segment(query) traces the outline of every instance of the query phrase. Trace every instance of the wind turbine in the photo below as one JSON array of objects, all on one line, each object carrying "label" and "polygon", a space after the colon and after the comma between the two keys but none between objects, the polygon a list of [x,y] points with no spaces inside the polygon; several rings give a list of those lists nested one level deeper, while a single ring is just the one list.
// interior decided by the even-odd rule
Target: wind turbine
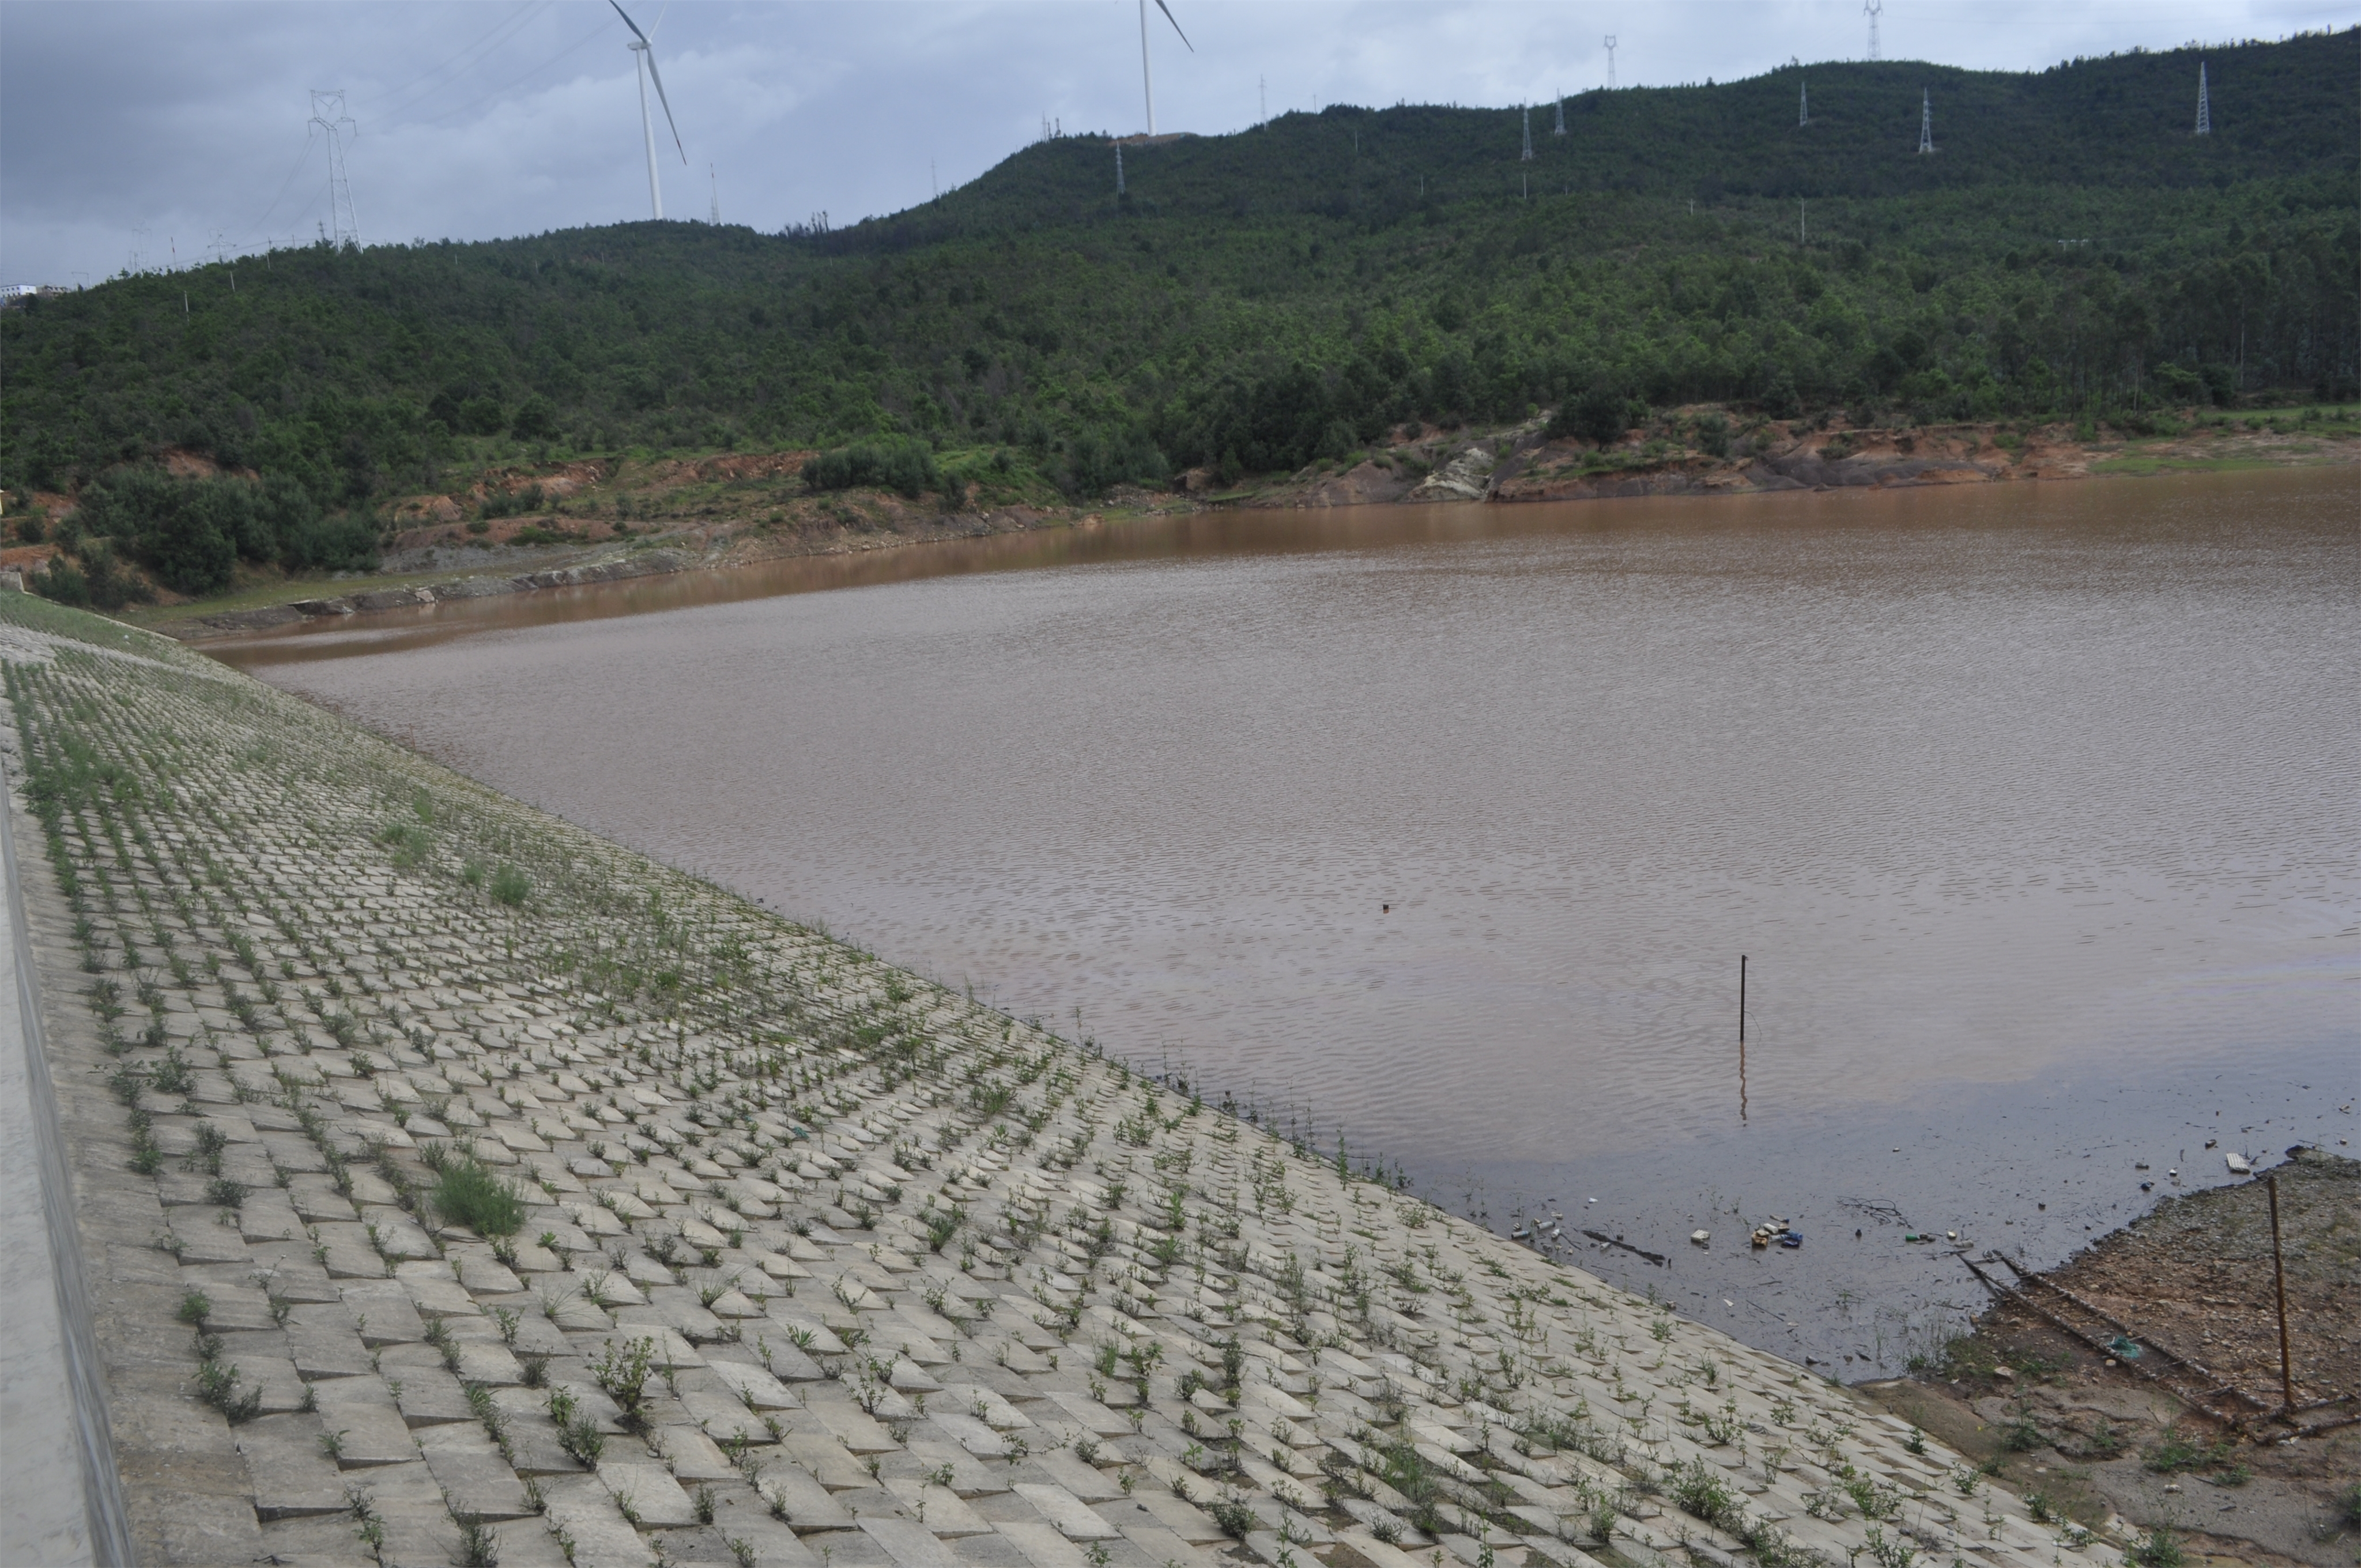
[{"label": "wind turbine", "polygon": [[[1147,133],[1150,137],[1156,134],[1153,104],[1152,79],[1149,63],[1149,30],[1146,16],[1147,0],[1138,0],[1141,35],[1144,90],[1146,102]],[[1179,27],[1164,0],[1154,1],[1192,54],[1193,47]]]},{"label": "wind turbine", "polygon": [[[638,80],[653,211],[657,221],[664,217],[656,149],[647,99],[648,82],[652,77],[685,166],[686,158],[653,55],[652,41],[622,9],[618,0],[609,1],[634,37],[627,47],[634,53],[636,64],[643,69]],[[661,12],[656,26],[660,28],[663,17]]]}]

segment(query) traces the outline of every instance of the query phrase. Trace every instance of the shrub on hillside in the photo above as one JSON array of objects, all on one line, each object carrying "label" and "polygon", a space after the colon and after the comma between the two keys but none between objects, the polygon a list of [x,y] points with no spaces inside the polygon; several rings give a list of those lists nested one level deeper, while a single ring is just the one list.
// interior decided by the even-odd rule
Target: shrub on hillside
[{"label": "shrub on hillside", "polygon": [[1543,433],[1551,440],[1575,435],[1599,445],[1620,439],[1629,425],[1627,400],[1613,387],[1603,380],[1594,382],[1586,391],[1564,400]]},{"label": "shrub on hillside", "polygon": [[170,588],[193,596],[225,587],[239,558],[290,569],[369,569],[377,564],[377,541],[373,525],[357,515],[326,516],[302,482],[280,473],[257,482],[230,476],[181,479],[153,466],[126,466],[110,471],[84,490],[74,521],[82,531],[116,543]]},{"label": "shrub on hillside", "polygon": [[855,488],[894,489],[912,499],[927,490],[940,490],[944,482],[932,451],[925,443],[910,439],[885,437],[821,452],[807,462],[802,471],[806,482],[814,491]]},{"label": "shrub on hillside", "polygon": [[87,577],[66,558],[60,556],[51,559],[46,569],[34,575],[30,580],[34,591],[58,603],[77,608],[88,608],[92,601]]}]

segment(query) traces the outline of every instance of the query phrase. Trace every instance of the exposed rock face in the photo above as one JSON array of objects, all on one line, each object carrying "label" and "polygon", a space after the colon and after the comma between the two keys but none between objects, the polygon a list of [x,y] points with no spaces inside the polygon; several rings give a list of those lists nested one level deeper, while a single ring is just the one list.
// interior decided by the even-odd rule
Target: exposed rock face
[{"label": "exposed rock face", "polygon": [[1473,444],[1433,471],[1408,495],[1412,501],[1483,500],[1490,491],[1490,477],[1499,461],[1497,455],[1487,447]]},{"label": "exposed rock face", "polygon": [[1417,481],[1389,466],[1367,460],[1345,473],[1321,480],[1309,490],[1301,504],[1309,507],[1324,507],[1384,504],[1400,500],[1411,494]]},{"label": "exposed rock face", "polygon": [[1390,1191],[1163,1084],[542,815],[161,639],[23,598],[0,599],[0,636],[35,816],[16,818],[85,1252],[140,1558],[159,1563],[482,1561],[466,1532],[489,1530],[504,1564],[751,1561],[805,1568],[1595,1568],[1596,1562],[1726,1563],[1741,1551],[1830,1568],[1872,1551],[2047,1565],[2058,1536],[1903,1425],[1799,1368]]}]

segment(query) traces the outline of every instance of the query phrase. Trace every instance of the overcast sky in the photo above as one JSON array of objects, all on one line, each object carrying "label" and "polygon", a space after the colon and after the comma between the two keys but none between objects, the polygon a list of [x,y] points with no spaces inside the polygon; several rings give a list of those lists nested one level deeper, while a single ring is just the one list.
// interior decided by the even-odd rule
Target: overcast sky
[{"label": "overcast sky", "polygon": [[[364,242],[498,237],[651,215],[630,36],[606,0],[428,0],[287,4],[0,2],[0,281],[91,282],[124,269],[313,237],[329,219],[325,145],[308,126],[312,89],[342,89],[355,128],[347,154],[352,203]],[[723,220],[771,230],[824,210],[839,224],[905,207],[977,176],[1057,122],[1068,134],[1144,128],[1137,0],[985,5],[900,0],[829,4],[626,0],[654,42],[686,163],[656,115],[667,216],[705,219],[717,193]],[[1868,42],[1861,0],[1561,0],[1554,4],[1170,0],[1192,54],[1149,3],[1158,129],[1218,133],[1328,102],[1512,104],[1604,84],[1610,31],[1622,85],[1730,80],[1786,63],[1863,57]],[[1887,0],[1881,23],[1883,58],[2033,70],[2077,56],[2352,25],[2361,4],[2267,0],[2214,4]]]}]

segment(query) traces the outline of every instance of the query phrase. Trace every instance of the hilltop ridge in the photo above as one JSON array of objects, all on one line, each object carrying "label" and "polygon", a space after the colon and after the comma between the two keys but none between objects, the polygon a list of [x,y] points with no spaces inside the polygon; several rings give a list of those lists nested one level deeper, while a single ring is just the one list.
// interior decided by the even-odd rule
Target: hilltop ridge
[{"label": "hilltop ridge", "polygon": [[[1470,200],[1523,200],[1522,175],[1535,192],[1651,195],[1709,203],[1730,198],[1861,200],[2025,186],[2179,189],[2348,172],[2352,89],[2351,40],[2323,33],[2288,41],[2078,59],[2038,72],[1979,71],[1920,61],[1798,63],[1727,83],[1586,91],[1564,98],[1565,134],[1555,134],[1555,101],[1531,104],[1534,160],[1521,160],[1523,110],[1405,104],[1378,109],[1345,103],[1284,114],[1241,134],[1178,137],[1126,164],[1136,210],[1213,219],[1294,212],[1380,223]],[[1034,228],[1115,204],[1105,137],[1066,137],[1022,148],[972,183],[916,207],[812,239],[837,252],[887,250],[997,226]],[[2202,139],[2192,134],[2199,61],[2209,70],[2214,130]],[[1933,99],[1938,155],[1917,156],[1922,92]],[[2014,240],[2056,238],[2029,224]],[[1809,124],[1797,124],[1803,90],[1808,89]]]}]

